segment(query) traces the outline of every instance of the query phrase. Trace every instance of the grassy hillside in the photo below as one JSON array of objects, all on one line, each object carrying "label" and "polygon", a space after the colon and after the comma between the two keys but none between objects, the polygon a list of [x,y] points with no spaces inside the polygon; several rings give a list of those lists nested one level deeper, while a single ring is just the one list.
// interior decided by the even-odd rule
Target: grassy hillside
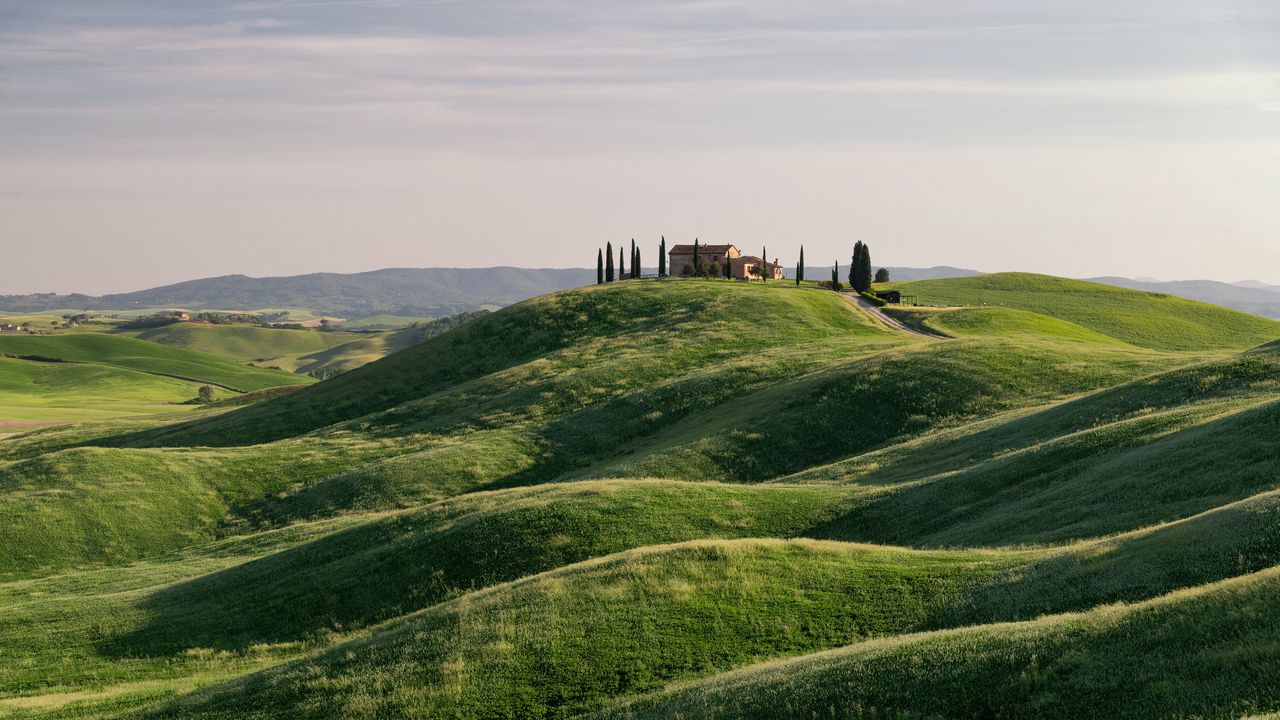
[{"label": "grassy hillside", "polygon": [[[195,398],[200,384],[113,366],[84,363],[63,363],[37,362],[0,357],[0,422],[77,421],[127,415],[174,412],[180,408],[175,405]],[[0,435],[11,429],[0,426]]]},{"label": "grassy hillside", "polygon": [[1165,350],[1201,350],[1244,349],[1280,337],[1280,322],[1173,296],[1148,293],[1089,282],[1026,273],[1000,273],[988,275],[891,284],[892,288],[914,296],[918,304],[941,306],[999,306],[1032,312],[1069,322],[1136,346]]},{"label": "grassy hillside", "polygon": [[278,364],[271,362],[285,356],[317,352],[361,338],[359,334],[352,333],[266,328],[242,325],[221,325],[194,323],[176,323],[132,333],[133,337],[152,342],[229,358],[243,362],[257,361],[261,364]]},{"label": "grassy hillside", "polygon": [[305,379],[281,372],[247,366],[225,358],[197,351],[169,347],[132,338],[102,333],[48,336],[0,335],[0,353],[6,356],[105,365],[137,371],[154,375],[217,385],[230,390],[245,392],[282,385],[303,383]]},{"label": "grassy hillside", "polygon": [[[1280,354],[1267,326],[1240,325],[1234,313],[1155,296],[1127,297],[1148,319],[1140,327],[1068,281],[1032,278],[1002,306],[903,310],[902,318],[951,339],[933,340],[892,330],[835,293],[790,285],[681,280],[629,282],[558,293],[508,307],[335,378],[243,405],[217,405],[195,417],[138,418],[42,429],[0,441],[0,714],[31,718],[628,717],[1238,716],[1280,708],[1269,672],[1278,645],[1273,565],[1280,561],[1280,498],[1273,460],[1280,454]],[[383,349],[345,344],[308,352],[322,363]],[[97,367],[158,378],[117,366],[43,362],[52,368]]]},{"label": "grassy hillside", "polygon": [[1280,610],[1280,571],[1270,571],[1135,606],[1106,608],[1087,613],[1013,625],[996,626],[865,643],[827,654],[747,670],[598,716],[616,718],[771,718],[781,716],[855,718],[881,717],[886,710],[905,717],[986,716],[1054,718],[1106,717],[1239,717],[1280,704],[1280,691],[1271,672],[1278,659],[1272,620]]}]

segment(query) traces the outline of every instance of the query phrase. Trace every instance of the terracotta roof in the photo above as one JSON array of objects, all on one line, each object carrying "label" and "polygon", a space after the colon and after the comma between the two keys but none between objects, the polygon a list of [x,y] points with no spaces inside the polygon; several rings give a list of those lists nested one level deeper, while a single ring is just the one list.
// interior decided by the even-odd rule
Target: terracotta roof
[{"label": "terracotta roof", "polygon": [[[759,264],[763,261],[757,256],[744,255],[733,259],[736,262],[752,264]],[[769,267],[780,267],[780,264],[772,262],[764,262],[764,264]]]},{"label": "terracotta roof", "polygon": [[[699,253],[725,254],[729,248],[737,248],[730,243],[725,245],[699,245]],[[694,248],[693,244],[674,245],[670,249],[668,254],[693,254]]]}]

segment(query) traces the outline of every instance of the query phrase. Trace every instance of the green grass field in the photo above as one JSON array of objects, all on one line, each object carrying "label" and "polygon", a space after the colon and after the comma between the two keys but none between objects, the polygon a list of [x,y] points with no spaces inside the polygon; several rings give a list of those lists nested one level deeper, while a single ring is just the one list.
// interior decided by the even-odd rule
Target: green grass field
[{"label": "green grass field", "polygon": [[[0,718],[646,718],[1241,717],[1280,712],[1280,574],[1280,349],[1280,324],[1186,301],[1040,276],[1001,275],[900,285],[934,307],[893,310],[903,321],[947,340],[894,331],[837,293],[793,285],[679,280],[629,282],[557,293],[516,304],[416,344],[387,332],[337,343],[337,333],[178,326],[151,342],[112,334],[31,338],[75,363],[0,359],[0,395],[24,396],[34,409],[56,396],[82,422],[32,429],[0,441]],[[194,384],[155,372],[161,364],[266,373],[271,379],[298,377],[244,366],[270,353],[351,371],[295,390],[280,385],[196,412],[91,418],[113,396],[123,408],[193,392]]]},{"label": "green grass field", "polygon": [[968,277],[891,284],[887,286],[913,296],[918,304],[940,306],[1001,307],[1032,312],[1070,323],[1137,346],[1166,350],[1241,350],[1274,339],[1276,321],[1178,297],[1134,291],[1090,282],[1023,273],[1001,273]]},{"label": "green grass field", "polygon": [[349,333],[267,328],[246,325],[187,323],[183,322],[130,333],[135,338],[161,344],[226,357],[243,362],[266,364],[285,357],[325,350],[360,338],[359,334]]}]

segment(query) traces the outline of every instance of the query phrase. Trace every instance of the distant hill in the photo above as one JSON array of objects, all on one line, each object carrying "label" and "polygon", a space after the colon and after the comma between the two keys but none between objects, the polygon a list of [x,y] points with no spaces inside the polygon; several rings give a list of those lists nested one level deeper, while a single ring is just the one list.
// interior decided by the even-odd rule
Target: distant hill
[{"label": "distant hill", "polygon": [[1238,287],[1247,288],[1267,290],[1274,292],[1280,293],[1280,285],[1272,285],[1255,280],[1247,279],[1230,284]]},{"label": "distant hill", "polygon": [[894,287],[913,297],[918,304],[937,306],[1005,307],[1037,313],[1069,322],[1140,347],[1165,350],[1245,349],[1280,337],[1280,324],[1270,320],[1167,294],[1150,294],[1106,284],[1025,273],[997,273],[966,278],[933,280],[897,283]]},{"label": "distant hill", "polygon": [[1265,317],[1280,319],[1280,287],[1267,285],[1253,281],[1245,281],[1241,283],[1228,283],[1206,280],[1175,281],[1163,282],[1116,277],[1100,277],[1090,279],[1095,282],[1133,289],[1177,296],[1223,306]]},{"label": "distant hill", "polygon": [[[67,309],[92,310],[132,310],[150,308],[181,308],[191,310],[255,310],[263,308],[304,308],[321,315],[355,319],[384,315],[412,318],[438,317],[508,305],[543,294],[596,283],[595,268],[545,269],[494,267],[490,268],[394,268],[351,274],[328,273],[256,278],[238,274],[187,281],[151,289],[99,296],[46,293],[22,295],[0,295],[0,312],[38,312]],[[894,280],[914,280],[975,275],[976,271],[941,266],[930,268],[890,268]],[[830,268],[808,268],[806,277],[826,277]],[[656,273],[656,268],[646,268],[645,273]]]},{"label": "distant hill", "polygon": [[541,294],[595,283],[595,269],[529,269],[509,267],[486,268],[393,268],[353,274],[319,273],[295,276],[254,278],[239,274],[194,280],[146,290],[100,296],[47,294],[0,296],[0,311],[30,312],[69,308],[89,310],[118,310],[172,307],[190,309],[252,310],[259,308],[293,307],[306,308],[322,315],[359,318],[382,314],[419,317],[435,317],[473,311],[487,305],[505,306]]}]

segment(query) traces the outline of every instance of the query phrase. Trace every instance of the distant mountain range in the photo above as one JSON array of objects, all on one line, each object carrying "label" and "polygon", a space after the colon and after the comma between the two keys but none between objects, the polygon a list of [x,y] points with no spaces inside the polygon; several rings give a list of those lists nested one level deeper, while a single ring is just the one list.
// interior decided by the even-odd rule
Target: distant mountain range
[{"label": "distant mountain range", "polygon": [[[538,295],[595,283],[595,268],[533,269],[509,267],[485,268],[399,268],[349,274],[321,273],[293,276],[256,278],[238,274],[194,280],[146,290],[98,296],[48,293],[0,296],[0,311],[33,312],[64,309],[87,310],[130,310],[146,308],[180,308],[190,310],[254,310],[270,308],[304,308],[319,314],[354,319],[378,315],[433,317],[472,311],[487,305],[505,306]],[[973,275],[975,271],[944,267],[923,269],[891,268],[894,279],[906,280]],[[811,268],[808,277],[826,277],[830,269]]]},{"label": "distant mountain range", "polygon": [[349,274],[321,273],[293,276],[255,278],[239,274],[194,280],[146,290],[100,296],[47,294],[0,296],[0,310],[19,312],[45,311],[54,309],[115,310],[158,308],[249,310],[268,308],[305,308],[319,314],[353,319],[381,314],[425,317],[444,316],[474,310],[486,305],[504,306],[544,293],[581,286],[595,281],[595,269],[528,269],[511,267],[473,268],[396,268]]},{"label": "distant mountain range", "polygon": [[[64,309],[89,310],[129,310],[149,308],[252,310],[271,308],[305,308],[318,314],[353,319],[379,315],[437,317],[472,311],[485,306],[506,306],[537,295],[595,283],[595,268],[541,269],[497,267],[489,268],[397,268],[350,274],[321,273],[293,276],[256,278],[238,274],[193,280],[145,290],[99,296],[48,293],[0,296],[0,312],[34,312]],[[1190,298],[1280,320],[1280,287],[1253,281],[1230,283],[1204,280],[1167,282],[1119,277],[1098,277],[1091,280],[1132,289]],[[927,268],[888,267],[893,281],[905,281],[972,276],[980,272],[946,265]],[[808,266],[805,278],[822,280],[830,276],[830,266]],[[844,280],[849,269],[842,264],[839,279]]]},{"label": "distant mountain range", "polygon": [[1172,281],[1163,282],[1150,280],[1139,280],[1120,277],[1099,277],[1090,279],[1097,282],[1133,289],[1182,297],[1227,307],[1270,318],[1280,319],[1280,287],[1253,281],[1230,283],[1206,280]]}]

